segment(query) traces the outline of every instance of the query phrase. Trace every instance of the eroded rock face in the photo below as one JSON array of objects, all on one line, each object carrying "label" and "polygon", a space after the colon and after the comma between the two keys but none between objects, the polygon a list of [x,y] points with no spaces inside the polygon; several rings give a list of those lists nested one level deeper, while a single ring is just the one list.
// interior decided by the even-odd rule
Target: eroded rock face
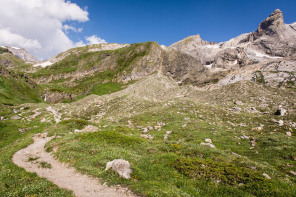
[{"label": "eroded rock face", "polygon": [[[252,80],[258,70],[263,74],[265,81],[274,86],[285,83],[294,85],[295,68],[294,70],[296,51],[296,23],[288,25],[284,23],[282,12],[278,8],[268,17],[260,23],[256,31],[241,35],[226,42],[218,43],[203,41],[199,35],[195,36],[191,36],[173,44],[169,47],[190,55],[196,59],[200,64],[209,69],[209,73],[220,73],[224,71],[229,73],[219,78],[218,81],[222,80],[218,85],[224,85],[242,80]],[[270,72],[270,70],[277,70],[275,71]]]},{"label": "eroded rock face", "polygon": [[116,159],[112,161],[111,161],[106,164],[106,169],[105,169],[106,171],[111,168],[113,170],[118,173],[120,177],[125,179],[129,179],[131,178],[130,173],[131,175],[132,171],[130,168],[130,165],[128,161],[120,159]]}]

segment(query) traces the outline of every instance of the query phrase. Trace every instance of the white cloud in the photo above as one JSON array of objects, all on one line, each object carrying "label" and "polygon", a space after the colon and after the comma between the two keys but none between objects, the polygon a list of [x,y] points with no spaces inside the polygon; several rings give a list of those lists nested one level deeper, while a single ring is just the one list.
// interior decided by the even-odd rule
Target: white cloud
[{"label": "white cloud", "polygon": [[[86,45],[81,41],[76,43],[71,40],[65,32],[70,31],[78,33],[82,31],[82,28],[77,27],[64,24],[66,22],[75,21],[82,22],[89,21],[88,12],[77,5],[69,1],[61,0],[0,0],[0,45],[11,45],[25,48],[40,59],[46,59],[61,52],[73,47]],[[103,40],[95,36],[88,42],[95,41],[101,42]]]},{"label": "white cloud", "polygon": [[88,44],[94,44],[107,43],[104,39],[100,38],[95,35],[93,35],[89,37],[84,38],[88,41]]},{"label": "white cloud", "polygon": [[67,25],[67,24],[63,26],[63,28],[67,34],[69,31],[70,30],[74,32],[80,32],[84,29],[80,28],[77,28],[73,26]]},{"label": "white cloud", "polygon": [[40,49],[41,47],[40,43],[36,40],[34,40],[27,38],[23,37],[22,35],[11,33],[9,29],[0,29],[0,39],[5,40],[6,45],[16,46],[20,43],[22,43],[22,46],[26,48],[36,49]]}]

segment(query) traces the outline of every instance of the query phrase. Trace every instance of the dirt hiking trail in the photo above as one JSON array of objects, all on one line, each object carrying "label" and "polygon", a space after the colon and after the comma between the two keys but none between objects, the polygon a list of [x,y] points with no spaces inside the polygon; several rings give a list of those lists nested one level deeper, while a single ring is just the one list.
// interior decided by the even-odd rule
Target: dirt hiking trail
[{"label": "dirt hiking trail", "polygon": [[46,152],[44,146],[49,141],[54,137],[34,137],[34,143],[23,149],[15,153],[12,160],[16,165],[25,169],[26,171],[39,174],[38,176],[45,178],[60,187],[65,189],[72,190],[75,196],[82,197],[129,197],[136,196],[125,188],[121,188],[108,187],[104,185],[97,179],[78,173],[75,168],[71,168],[55,159],[51,154]]}]

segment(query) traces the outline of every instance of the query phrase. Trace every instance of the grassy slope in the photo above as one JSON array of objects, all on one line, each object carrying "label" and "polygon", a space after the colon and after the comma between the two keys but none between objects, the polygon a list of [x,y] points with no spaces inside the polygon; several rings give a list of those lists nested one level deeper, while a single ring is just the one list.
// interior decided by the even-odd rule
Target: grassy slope
[{"label": "grassy slope", "polygon": [[0,79],[0,103],[8,104],[13,105],[24,103],[28,103],[41,102],[42,100],[39,95],[40,88],[39,90],[38,86],[34,87],[28,83],[28,79],[26,79],[23,75],[19,75],[13,72],[14,71],[9,71],[2,66],[0,65],[1,66]]},{"label": "grassy slope", "polygon": [[[120,120],[119,123],[111,122],[104,122],[100,125],[111,125],[98,133],[66,135],[75,128],[65,128],[62,123],[48,130],[54,132],[64,132],[64,138],[52,140],[50,147],[59,146],[57,155],[60,160],[69,163],[82,172],[102,178],[112,184],[122,184],[127,185],[134,191],[145,196],[219,196],[224,195],[247,196],[251,195],[262,196],[291,196],[296,195],[295,184],[296,179],[288,172],[295,169],[295,137],[289,137],[285,135],[286,128],[279,128],[273,135],[269,134],[274,125],[267,122],[270,117],[258,117],[252,114],[233,114],[226,117],[227,112],[217,106],[213,107],[202,105],[196,105],[190,102],[178,102],[170,107],[162,108],[158,106],[139,115]],[[119,158],[127,159],[131,164],[133,171],[132,180],[122,180],[112,171],[105,172],[104,169],[107,162]],[[167,123],[161,131],[154,130],[149,133],[156,138],[152,141],[144,140],[138,136],[142,133],[135,128],[126,127],[127,120],[131,120],[135,126],[152,126],[161,121]],[[250,142],[246,139],[237,140],[234,136],[242,136],[243,134],[257,137],[257,144],[254,149],[250,149]],[[218,149],[212,149],[199,144],[207,138],[211,138]],[[245,122],[246,119],[250,124],[246,127],[230,128],[226,121],[236,123]],[[263,123],[267,125],[262,132],[256,132],[251,129]],[[168,141],[163,141],[163,136],[167,130],[173,131]],[[268,180],[262,174],[265,173],[269,174],[273,180]],[[223,124],[219,124],[219,120],[223,120]],[[242,156],[233,155],[233,153],[238,154]]]},{"label": "grassy slope", "polygon": [[[146,43],[140,43],[131,45],[130,47],[107,51],[89,52],[81,49],[81,53],[77,54],[72,54],[52,66],[41,69],[32,75],[33,78],[47,78],[52,75],[56,76],[68,74],[72,74],[78,71],[79,72],[91,71],[93,69],[98,69],[98,71],[91,75],[86,75],[82,78],[74,81],[70,86],[68,82],[74,77],[56,79],[49,83],[41,84],[43,88],[51,92],[64,92],[75,95],[80,99],[86,95],[93,94],[101,95],[117,91],[125,87],[123,83],[116,82],[116,78],[124,72],[131,72],[132,68],[137,65],[137,60],[142,57],[148,54],[150,47],[155,43],[151,42]],[[104,60],[112,55],[112,58],[103,63]],[[103,68],[99,68],[103,65]]]},{"label": "grassy slope", "polygon": [[[269,95],[268,88],[257,86],[251,87],[247,95],[239,94],[229,101],[227,97],[223,99],[219,96],[216,101],[211,100],[211,106],[197,97],[194,101],[184,98],[158,103],[146,101],[146,105],[137,111],[130,117],[115,118],[112,122],[109,117],[102,119],[99,124],[101,131],[96,133],[84,134],[67,134],[76,128],[80,129],[89,124],[83,120],[69,120],[47,128],[48,133],[63,135],[62,139],[55,139],[47,145],[49,149],[58,146],[58,150],[55,154],[60,160],[68,163],[80,171],[96,177],[102,178],[110,184],[120,184],[127,185],[138,194],[145,196],[296,196],[296,178],[290,171],[296,171],[296,149],[295,130],[286,125],[279,127],[277,123],[271,121],[271,119],[282,119],[279,117],[272,115],[273,109],[260,109],[256,100],[252,105],[261,110],[269,110],[271,114],[262,115],[252,113],[245,111],[241,113],[234,113],[226,109],[233,106],[233,100],[238,99],[243,100],[248,95],[265,90],[267,94],[252,98],[259,100]],[[107,162],[119,158],[130,161],[133,171],[131,180],[120,179],[117,174],[111,171],[104,171]],[[149,126],[155,126],[158,122],[163,122],[167,124],[159,131],[154,129],[148,133],[155,137],[152,141],[140,138],[141,128]],[[105,105],[111,106],[108,113],[129,109],[121,108],[123,103],[127,103],[132,98],[116,98]],[[274,90],[274,94],[278,96],[278,102],[291,102],[294,94],[288,91]],[[213,143],[217,148],[213,149],[199,144],[208,138],[212,139]],[[218,93],[213,91],[217,95],[226,94],[237,88],[235,84],[225,88]],[[243,135],[251,136],[256,139],[256,146],[251,150],[250,139],[237,139]],[[284,122],[295,121],[295,111],[282,118]],[[164,141],[163,137],[166,131],[173,131],[168,141]],[[291,128],[293,136],[289,137],[284,133]],[[252,129],[264,124],[263,130],[259,131]],[[246,107],[242,106],[243,110],[247,110],[251,107],[245,102]],[[128,120],[132,121],[133,127],[127,127]],[[268,174],[272,179],[268,180],[262,173]],[[132,106],[139,106],[136,100]],[[203,93],[203,97],[211,94]],[[100,111],[88,113],[100,113]]]}]

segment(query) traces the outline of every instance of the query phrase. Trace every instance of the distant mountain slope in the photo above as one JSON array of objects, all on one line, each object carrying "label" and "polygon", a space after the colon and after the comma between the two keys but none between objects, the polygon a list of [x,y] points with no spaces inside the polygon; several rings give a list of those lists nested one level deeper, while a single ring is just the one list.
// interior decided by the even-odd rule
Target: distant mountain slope
[{"label": "distant mountain slope", "polygon": [[155,72],[162,72],[166,75],[171,77],[180,83],[203,83],[207,69],[202,66],[192,57],[188,55],[159,45],[155,42],[147,42],[145,43],[138,43],[118,48],[114,50],[91,50],[88,46],[71,50],[72,52],[67,52],[66,56],[52,65],[38,70],[31,75],[37,83],[41,84],[47,91],[47,98],[51,101],[56,102],[65,99],[71,99],[87,94],[100,92],[97,88],[102,89],[106,86],[116,86],[115,90],[127,83],[138,80],[150,75]]},{"label": "distant mountain slope", "polygon": [[12,105],[24,103],[30,103],[41,102],[42,98],[38,95],[40,94],[40,90],[36,84],[26,76],[22,74],[18,74],[14,72],[9,70],[4,66],[0,64],[0,103],[3,104],[8,104]]},{"label": "distant mountain slope", "polygon": [[20,58],[26,62],[34,63],[38,61],[33,55],[29,53],[26,49],[22,48],[15,47],[11,46],[5,46],[5,48],[6,48],[16,56]]}]

